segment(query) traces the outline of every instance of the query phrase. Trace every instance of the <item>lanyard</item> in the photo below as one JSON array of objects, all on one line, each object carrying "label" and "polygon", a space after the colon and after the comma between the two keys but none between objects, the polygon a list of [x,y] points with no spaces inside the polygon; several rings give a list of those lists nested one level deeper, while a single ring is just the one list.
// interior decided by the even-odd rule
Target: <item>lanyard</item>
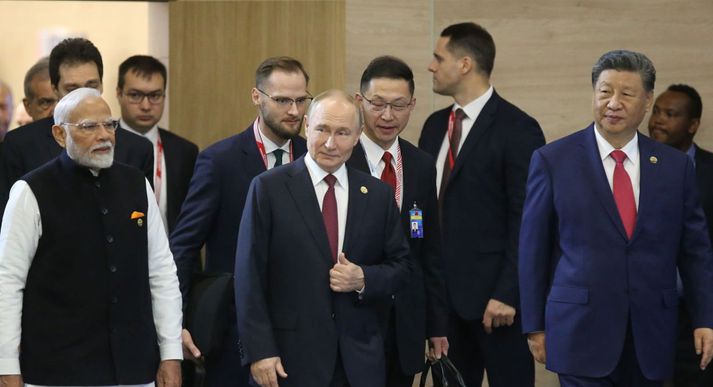
[{"label": "lanyard", "polygon": [[[453,169],[455,162],[455,156],[453,152],[453,146],[451,145],[451,141],[453,130],[455,118],[455,111],[451,110],[448,121],[448,128],[447,133],[449,141],[448,144],[449,144],[448,149],[447,158],[451,171]],[[460,144],[456,144],[456,150],[459,145]]]},{"label": "lanyard", "polygon": [[[254,123],[253,128],[256,144],[266,169],[269,169],[266,150],[263,141],[261,133],[258,127],[260,118],[258,117]],[[292,162],[294,153],[293,150],[293,143],[294,142],[290,141],[290,150],[289,154],[290,158],[290,162]]]},{"label": "lanyard", "polygon": [[[396,174],[396,182],[395,199],[400,209],[402,205],[403,169],[403,164],[402,153],[397,141],[396,154],[396,166],[395,170]],[[376,170],[376,165],[373,165],[367,156],[366,149],[362,143],[362,148],[364,149],[365,157],[370,170],[371,175],[377,178],[381,178],[380,177]]]},{"label": "lanyard", "polygon": [[154,181],[154,189],[157,201],[160,206],[160,200],[162,181],[162,175],[163,153],[163,146],[162,141],[160,136],[160,132],[157,132],[157,144],[156,163]]}]

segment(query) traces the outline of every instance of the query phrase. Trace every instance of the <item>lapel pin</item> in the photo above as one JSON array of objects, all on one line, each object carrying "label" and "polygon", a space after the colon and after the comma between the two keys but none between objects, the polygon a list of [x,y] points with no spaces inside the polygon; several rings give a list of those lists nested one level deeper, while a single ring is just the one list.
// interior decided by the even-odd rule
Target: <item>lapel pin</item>
[{"label": "lapel pin", "polygon": [[143,225],[143,219],[139,218],[137,221],[137,223],[138,227],[142,227]]},{"label": "lapel pin", "polygon": [[136,219],[138,227],[142,227],[143,225],[143,219],[141,218],[145,217],[145,214],[141,212],[135,211],[133,211],[130,216],[131,220],[132,220]]},{"label": "lapel pin", "polygon": [[655,164],[659,161],[658,160],[657,157],[653,156],[652,155],[649,159],[650,163]]},{"label": "lapel pin", "polygon": [[360,192],[363,194],[367,194],[368,193],[368,189],[364,186],[361,186],[360,188]]}]

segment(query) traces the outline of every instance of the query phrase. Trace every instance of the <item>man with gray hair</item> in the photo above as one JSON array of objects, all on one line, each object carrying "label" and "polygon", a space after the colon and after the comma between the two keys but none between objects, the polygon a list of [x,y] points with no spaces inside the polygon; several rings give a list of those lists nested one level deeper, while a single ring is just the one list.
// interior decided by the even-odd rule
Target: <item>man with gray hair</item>
[{"label": "man with gray hair", "polygon": [[693,163],[687,155],[638,133],[638,128],[653,102],[655,70],[650,60],[642,53],[619,50],[605,53],[592,68],[594,122],[584,129],[534,151],[530,168],[520,236],[519,271],[523,329],[534,357],[559,375],[561,386],[660,386],[673,375],[678,297],[676,267],[680,271],[692,315],[694,340],[700,368],[706,369],[713,355],[713,253],[704,215],[698,197]]},{"label": "man with gray hair", "polygon": [[235,266],[235,295],[238,325],[243,349],[242,363],[250,365],[251,374],[257,385],[274,387],[280,384],[295,386],[384,387],[386,376],[383,340],[392,296],[408,278],[411,266],[393,190],[385,183],[367,174],[345,165],[361,133],[361,115],[354,98],[341,91],[331,90],[317,96],[308,110],[305,120],[308,154],[287,165],[262,173],[252,180],[241,220]]},{"label": "man with gray hair", "polygon": [[51,86],[49,71],[49,57],[43,57],[27,71],[24,80],[24,88],[25,98],[23,98],[23,102],[25,110],[34,122],[35,121],[52,116],[53,109],[57,102],[57,97]]},{"label": "man with gray hair", "polygon": [[12,117],[13,111],[13,97],[12,92],[9,86],[4,82],[0,79],[0,142],[2,142],[6,133],[9,129],[10,124]]},{"label": "man with gray hair", "polygon": [[12,186],[0,233],[0,384],[6,386],[53,386],[117,386],[122,385],[179,387],[181,383],[180,371],[181,347],[181,299],[175,267],[153,192],[141,171],[113,160],[117,121],[112,119],[109,107],[96,89],[81,88],[68,93],[55,107],[53,137],[65,150],[54,160],[24,176]]}]

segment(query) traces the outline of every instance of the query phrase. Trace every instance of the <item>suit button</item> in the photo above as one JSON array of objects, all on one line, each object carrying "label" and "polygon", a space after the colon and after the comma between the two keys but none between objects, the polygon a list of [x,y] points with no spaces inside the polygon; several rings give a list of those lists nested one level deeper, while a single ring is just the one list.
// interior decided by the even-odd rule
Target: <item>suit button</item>
[{"label": "suit button", "polygon": [[103,215],[107,215],[109,211],[108,210],[107,208],[102,208],[101,210],[101,214]]},{"label": "suit button", "polygon": [[114,239],[113,236],[109,235],[106,238],[107,242],[109,243],[113,243]]},{"label": "suit button", "polygon": [[117,296],[113,296],[111,299],[111,303],[113,304],[117,304],[118,302],[118,298]]},{"label": "suit button", "polygon": [[391,295],[391,299],[394,300],[396,299],[396,296],[395,295]]},{"label": "suit button", "polygon": [[111,273],[115,273],[117,271],[117,267],[113,265],[112,264],[109,268],[109,270]]},{"label": "suit button", "polygon": [[95,181],[94,184],[96,188],[100,188],[101,187],[101,183],[99,181]]},{"label": "suit button", "polygon": [[335,313],[332,313],[331,315],[331,319],[335,319]]}]

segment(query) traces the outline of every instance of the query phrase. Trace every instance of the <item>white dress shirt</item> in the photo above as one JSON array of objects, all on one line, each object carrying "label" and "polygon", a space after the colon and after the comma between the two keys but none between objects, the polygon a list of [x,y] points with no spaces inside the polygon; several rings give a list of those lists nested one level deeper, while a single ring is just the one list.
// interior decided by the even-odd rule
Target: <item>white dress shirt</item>
[{"label": "white dress shirt", "polygon": [[[458,153],[459,153],[472,127],[485,105],[491,97],[494,91],[492,84],[487,91],[482,95],[464,106],[460,106],[457,102],[453,104],[452,111],[462,108],[466,115],[462,122],[462,132],[458,148]],[[436,179],[437,177],[436,187],[440,196],[440,191],[443,169],[450,145],[448,134],[446,131],[436,162],[437,174]]]},{"label": "white dress shirt", "polygon": [[[12,187],[3,218],[0,234],[0,312],[0,375],[11,375],[20,374],[19,351],[24,287],[42,232],[42,223],[37,200],[30,187],[24,180],[18,180]],[[146,191],[148,205],[147,224],[149,285],[151,294],[153,318],[156,329],[161,360],[182,359],[181,331],[182,327],[182,300],[178,285],[176,269],[163,225],[159,216],[155,197],[147,180]],[[53,387],[51,386],[34,386],[26,383],[26,387]],[[135,386],[147,387],[155,384],[150,383]]]},{"label": "white dress shirt", "polygon": [[[165,232],[168,233],[167,208],[167,172],[165,152],[165,145],[164,148],[161,163],[161,169],[162,173],[160,191],[160,196],[158,201]],[[153,144],[154,167],[153,171],[154,181],[154,188],[156,185],[156,176],[158,157],[158,146],[157,146],[159,134],[158,126],[154,125],[150,130],[143,134],[133,129],[122,119],[120,123],[121,127],[132,133],[147,138]],[[154,201],[156,197],[154,193]]]},{"label": "white dress shirt", "polygon": [[[291,140],[287,140],[282,146],[279,146],[267,137],[258,126],[265,150],[267,158],[268,165],[268,169],[274,168],[276,161],[276,157],[274,153],[275,149],[280,149],[284,151],[282,158],[282,164],[288,164],[291,160],[290,148]],[[257,122],[254,124],[257,125]]]},{"label": "white dress shirt", "polygon": [[[347,167],[343,164],[339,169],[331,174],[336,177],[337,181],[334,186],[337,205],[338,219],[338,253],[343,251],[343,243],[345,233],[349,194],[348,193],[349,188],[348,181]],[[313,184],[316,196],[319,204],[319,208],[322,209],[323,200],[328,188],[328,184],[323,180],[329,173],[321,169],[308,153],[304,159]]]},{"label": "white dress shirt", "polygon": [[[628,156],[623,163],[625,169],[630,178],[633,190],[636,206],[638,211],[640,187],[640,161],[638,143],[638,133],[627,144],[620,149]],[[613,193],[613,176],[616,162],[610,155],[615,148],[601,135],[595,125],[594,129],[597,145],[599,152],[610,188]]]},{"label": "white dress shirt", "polygon": [[[385,151],[382,147],[377,144],[364,133],[362,132],[360,139],[361,144],[364,151],[369,169],[372,176],[380,179],[386,165],[382,158],[385,152],[390,152],[392,156],[391,163],[396,173],[396,178],[397,190],[403,191],[403,166],[399,167],[398,162],[401,152],[397,137],[389,149]],[[402,196],[396,195],[399,208],[402,208]]]}]

